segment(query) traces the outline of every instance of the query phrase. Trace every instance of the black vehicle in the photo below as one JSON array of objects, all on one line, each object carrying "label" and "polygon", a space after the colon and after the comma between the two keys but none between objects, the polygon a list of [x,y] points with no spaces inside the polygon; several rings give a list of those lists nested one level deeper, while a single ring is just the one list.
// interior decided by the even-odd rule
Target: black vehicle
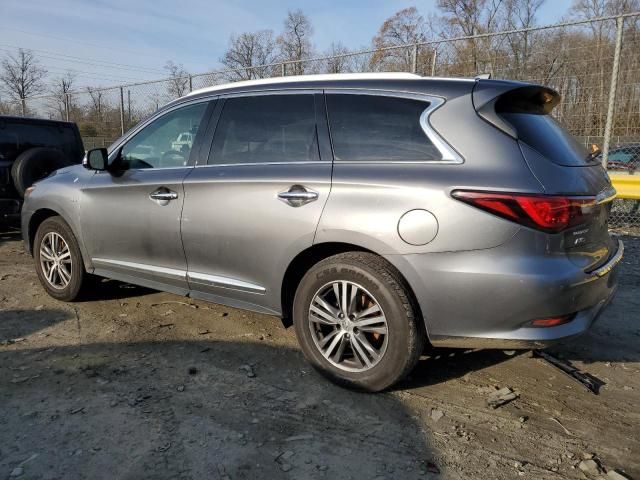
[{"label": "black vehicle", "polygon": [[57,169],[81,162],[84,155],[84,148],[76,123],[49,120],[6,116],[0,116],[0,221],[10,221],[18,218],[25,190],[38,180],[44,178]]}]

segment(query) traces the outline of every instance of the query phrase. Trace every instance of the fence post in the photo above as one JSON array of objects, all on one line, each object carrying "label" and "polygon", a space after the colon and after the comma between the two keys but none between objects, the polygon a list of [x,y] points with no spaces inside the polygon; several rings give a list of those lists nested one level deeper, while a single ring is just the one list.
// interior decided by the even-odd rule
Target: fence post
[{"label": "fence post", "polygon": [[125,134],[125,124],[124,103],[124,94],[123,87],[119,87],[120,93],[120,118],[121,130],[121,134]]},{"label": "fence post", "polygon": [[281,76],[286,76],[286,63],[283,62],[281,65]]},{"label": "fence post", "polygon": [[606,120],[604,136],[604,141],[602,157],[602,163],[604,168],[607,168],[608,159],[610,144],[610,140],[614,118],[615,102],[616,98],[617,84],[619,72],[624,20],[623,15],[616,18],[616,37],[614,57],[609,94],[608,106]]},{"label": "fence post", "polygon": [[436,73],[436,66],[437,52],[437,48],[436,50],[434,47],[432,56],[431,75],[433,77],[435,77]]},{"label": "fence post", "polygon": [[70,95],[69,93],[65,93],[65,114],[66,120],[68,123],[70,116],[70,98],[69,100]]},{"label": "fence post", "polygon": [[412,61],[412,73],[417,73],[418,57],[418,44],[414,44],[413,46]]}]

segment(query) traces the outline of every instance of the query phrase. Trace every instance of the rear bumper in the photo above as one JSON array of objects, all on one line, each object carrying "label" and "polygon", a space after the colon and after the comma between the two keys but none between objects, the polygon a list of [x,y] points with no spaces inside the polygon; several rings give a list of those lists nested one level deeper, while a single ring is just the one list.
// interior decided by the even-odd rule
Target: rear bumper
[{"label": "rear bumper", "polygon": [[[435,346],[469,348],[541,348],[587,331],[614,296],[617,287],[618,265],[623,255],[623,244],[619,242],[618,250],[605,265],[590,274],[581,270],[564,255],[524,255],[516,240],[502,246],[485,250],[414,255],[393,255],[385,257],[397,267],[409,282],[420,306],[430,341]],[[531,327],[532,320],[574,313],[574,319],[566,324],[553,327]]]}]

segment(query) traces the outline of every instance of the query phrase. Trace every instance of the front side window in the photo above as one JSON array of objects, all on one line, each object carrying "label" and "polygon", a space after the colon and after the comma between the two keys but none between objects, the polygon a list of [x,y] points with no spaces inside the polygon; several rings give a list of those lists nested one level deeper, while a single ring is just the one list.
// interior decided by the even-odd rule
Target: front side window
[{"label": "front side window", "polygon": [[275,94],[277,95],[254,96],[230,98],[226,100],[216,131],[208,163],[221,165],[315,161],[319,160],[319,153],[315,119],[314,98],[312,94]]},{"label": "front side window", "polygon": [[163,168],[187,166],[195,137],[207,106],[206,102],[179,108],[157,119],[145,127],[126,143],[122,148],[120,156],[120,162],[125,169]]},{"label": "front side window", "polygon": [[331,135],[335,159],[339,161],[425,161],[442,160],[442,155],[426,135],[420,124],[420,117],[429,104],[425,102],[412,99],[369,95],[345,94],[328,94],[327,101]]}]

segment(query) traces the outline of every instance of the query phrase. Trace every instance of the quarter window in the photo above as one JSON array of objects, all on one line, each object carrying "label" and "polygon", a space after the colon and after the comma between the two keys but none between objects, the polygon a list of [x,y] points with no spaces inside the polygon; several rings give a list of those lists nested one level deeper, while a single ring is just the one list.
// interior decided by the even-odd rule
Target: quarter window
[{"label": "quarter window", "polygon": [[195,137],[208,104],[205,102],[180,108],[164,115],[145,127],[139,132],[122,147],[120,158],[123,167],[129,169],[178,167],[187,165]]},{"label": "quarter window", "polygon": [[228,98],[226,101],[216,129],[215,136],[208,163],[221,165],[234,164],[315,161],[319,160],[319,153],[315,119],[314,98],[312,94],[279,94],[271,95]]},{"label": "quarter window", "polygon": [[420,124],[420,117],[429,104],[425,102],[406,98],[350,94],[329,94],[327,99],[330,127],[335,159],[341,161],[424,161],[441,160],[442,156],[424,132]]}]

